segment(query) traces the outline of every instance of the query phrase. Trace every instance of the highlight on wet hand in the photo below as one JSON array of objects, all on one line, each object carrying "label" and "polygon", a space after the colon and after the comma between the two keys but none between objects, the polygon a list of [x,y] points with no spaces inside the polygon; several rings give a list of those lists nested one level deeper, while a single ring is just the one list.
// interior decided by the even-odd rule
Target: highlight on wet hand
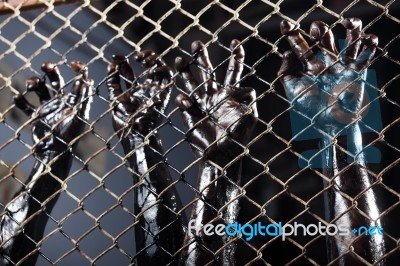
[{"label": "highlight on wet hand", "polygon": [[[76,76],[69,93],[65,95],[65,83],[57,65],[50,61],[43,64],[41,68],[44,73],[43,77],[34,76],[26,80],[26,93],[33,92],[38,96],[41,105],[40,107],[36,107],[27,100],[21,93],[14,96],[14,102],[16,106],[23,111],[26,115],[30,116],[36,113],[39,117],[47,116],[52,112],[56,113],[62,111],[66,114],[70,112],[75,107],[78,111],[78,115],[82,116],[82,118],[88,119],[88,115],[90,110],[90,104],[94,93],[93,82],[94,81],[89,78],[88,69],[85,64],[80,61],[72,61],[70,65],[71,69],[76,73]],[[49,79],[49,83],[45,82]],[[45,118],[49,119],[50,117]]]},{"label": "highlight on wet hand", "polygon": [[343,19],[342,24],[346,30],[345,48],[340,52],[336,47],[334,34],[327,24],[321,21],[316,21],[311,24],[309,33],[311,38],[320,52],[316,54],[300,32],[293,24],[285,20],[281,22],[281,31],[293,50],[284,52],[281,66],[278,74],[285,89],[289,102],[294,105],[296,109],[313,121],[318,128],[331,128],[331,132],[336,133],[348,125],[356,122],[368,113],[369,98],[365,88],[366,69],[373,61],[378,43],[378,39],[375,35],[363,33],[361,20],[357,18]]},{"label": "highlight on wet hand", "polygon": [[[113,123],[115,131],[120,133],[126,128],[130,127],[137,132],[143,134],[147,133],[155,128],[159,119],[167,107],[173,83],[172,78],[173,74],[171,70],[159,56],[154,52],[150,50],[145,50],[140,52],[135,52],[133,56],[136,62],[140,63],[145,70],[138,78],[136,76],[126,57],[121,55],[114,55],[111,62],[108,67],[106,84],[109,94],[109,98],[113,107]],[[138,80],[145,79],[142,82]]]},{"label": "highlight on wet hand", "polygon": [[[222,150],[227,149],[232,140],[245,144],[256,121],[258,114],[255,102],[256,95],[254,89],[240,86],[241,78],[244,66],[244,60],[245,52],[243,47],[238,40],[233,40],[230,44],[230,48],[232,52],[223,82],[218,82],[215,76],[215,70],[212,65],[207,48],[201,41],[194,41],[191,46],[192,55],[194,66],[190,64],[181,57],[177,57],[175,61],[175,65],[178,72],[184,83],[183,92],[176,97],[175,102],[182,112],[183,119],[184,123],[188,130],[188,139],[201,150],[216,154]],[[196,79],[192,68],[197,70],[200,81]],[[201,156],[201,151],[193,151]]]}]

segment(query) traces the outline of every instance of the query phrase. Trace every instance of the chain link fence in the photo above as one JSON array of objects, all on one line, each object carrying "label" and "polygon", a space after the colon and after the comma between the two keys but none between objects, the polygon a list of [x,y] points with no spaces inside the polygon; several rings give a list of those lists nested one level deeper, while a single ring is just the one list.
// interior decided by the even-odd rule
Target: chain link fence
[{"label": "chain link fence", "polygon": [[[400,262],[398,218],[400,214],[399,200],[400,196],[400,142],[398,137],[400,116],[399,86],[400,60],[400,2],[396,0],[321,1],[311,0],[297,1],[293,0],[201,1],[122,0],[116,1],[70,1],[41,0],[37,1],[2,1],[0,9],[0,168],[1,205],[6,216],[5,207],[22,187],[28,187],[26,182],[35,160],[34,145],[31,135],[31,118],[25,116],[13,103],[13,95],[22,94],[37,107],[40,103],[37,98],[26,92],[25,81],[32,76],[44,77],[39,67],[45,62],[52,61],[57,65],[65,80],[68,89],[75,80],[71,65],[72,60],[84,61],[94,82],[95,93],[89,116],[79,142],[72,150],[73,159],[72,168],[58,190],[41,205],[41,213],[47,221],[43,236],[38,242],[33,240],[35,249],[19,261],[10,261],[11,265],[23,265],[34,252],[39,254],[36,265],[134,265],[139,254],[148,251],[135,248],[135,228],[140,226],[133,202],[135,190],[147,184],[134,182],[132,176],[141,176],[128,164],[118,136],[114,132],[111,122],[112,104],[109,100],[106,84],[107,68],[114,54],[127,55],[136,74],[143,71],[139,64],[133,63],[134,51],[149,49],[155,50],[168,65],[173,66],[176,55],[191,61],[191,42],[200,40],[207,46],[216,77],[223,77],[232,54],[229,45],[232,39],[240,39],[246,54],[241,84],[255,89],[259,118],[249,142],[236,161],[242,160],[242,176],[238,196],[240,203],[238,222],[243,223],[330,223],[325,219],[324,194],[334,185],[322,186],[329,179],[318,164],[313,166],[314,155],[320,150],[318,137],[310,133],[304,133],[308,126],[293,111],[277,75],[284,52],[290,49],[280,30],[280,22],[285,19],[295,24],[304,36],[309,37],[308,28],[313,21],[322,20],[333,30],[342,48],[346,33],[341,24],[344,18],[359,17],[363,22],[363,32],[376,34],[380,39],[375,57],[368,69],[368,114],[363,117],[363,146],[370,151],[367,156],[368,170],[379,205],[379,214],[384,232],[385,252],[377,261],[369,261],[365,256],[349,247],[349,253],[354,252],[362,265],[396,265]],[[163,144],[165,162],[183,206],[176,215],[189,216],[201,191],[197,179],[200,160],[193,155],[185,134],[180,111],[173,101],[184,85],[176,73],[177,86],[172,89],[170,104],[163,116],[158,132]],[[238,246],[235,258],[237,265],[329,265],[326,238],[319,234],[312,236],[290,236],[284,241],[278,236],[256,236],[249,240],[244,236],[229,239]],[[356,203],[368,189],[358,195],[346,196],[353,210],[366,211]],[[46,211],[47,204],[56,204],[51,211]],[[337,258],[333,258],[332,265],[339,263]],[[182,222],[181,227],[186,230],[188,225]],[[210,260],[209,265],[218,264]],[[146,247],[151,250],[152,242]]]}]

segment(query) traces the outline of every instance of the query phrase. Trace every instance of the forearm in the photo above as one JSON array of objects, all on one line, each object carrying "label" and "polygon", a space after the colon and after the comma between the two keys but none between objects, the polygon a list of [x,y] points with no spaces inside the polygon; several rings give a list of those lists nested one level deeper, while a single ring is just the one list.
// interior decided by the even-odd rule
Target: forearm
[{"label": "forearm", "polygon": [[[59,152],[47,151],[42,154],[36,161],[29,177],[27,185],[20,190],[6,207],[2,214],[0,227],[1,233],[1,254],[0,265],[14,265],[35,249],[38,242],[42,239],[44,231],[48,218],[59,196],[58,192],[61,188],[61,181],[67,177],[71,166],[72,158],[71,153],[67,151],[61,154]],[[33,252],[24,262],[28,265],[34,265],[38,256],[38,252]],[[51,165],[51,173],[47,172],[46,167]]]},{"label": "forearm", "polygon": [[[235,248],[235,244],[227,245],[220,254],[214,255],[218,250],[231,239],[225,234],[221,236],[216,234],[210,236],[205,234],[202,227],[207,224],[212,224],[215,226],[219,224],[227,224],[235,222],[238,215],[239,201],[238,197],[240,193],[239,185],[241,172],[241,162],[239,161],[230,167],[224,175],[213,165],[205,161],[201,161],[199,169],[199,194],[193,207],[191,217],[189,223],[189,229],[186,236],[184,244],[184,250],[181,256],[181,263],[185,265],[204,265],[208,263],[213,262],[223,265],[235,265],[235,259],[234,254]],[[222,219],[217,218],[220,214]]]},{"label": "forearm", "polygon": [[131,167],[136,174],[134,174],[134,198],[135,214],[140,223],[135,228],[135,234],[136,248],[138,252],[144,248],[154,243],[156,244],[137,254],[139,265],[161,265],[171,261],[171,256],[181,247],[185,233],[183,227],[186,223],[184,215],[177,214],[183,209],[180,199],[169,173],[168,166],[166,165],[161,142],[158,136],[151,136],[148,143],[145,143],[143,137],[131,134],[122,142],[128,160]]},{"label": "forearm", "polygon": [[[327,220],[337,225],[341,225],[349,230],[349,235],[342,236],[342,242],[334,238],[330,237],[328,241],[329,260],[333,260],[344,254],[350,250],[350,245],[353,246],[356,253],[361,254],[368,253],[363,257],[372,262],[376,262],[383,256],[385,248],[382,235],[368,236],[362,235],[360,239],[354,240],[358,236],[350,230],[364,226],[368,228],[371,226],[381,226],[380,215],[377,198],[372,185],[373,182],[368,173],[362,147],[362,136],[358,125],[356,124],[348,128],[346,137],[338,137],[335,145],[328,139],[322,140],[323,156],[323,174],[332,180],[329,185],[326,181],[324,186],[330,186],[329,190],[325,193],[325,207]],[[357,265],[361,263],[359,260],[355,259],[354,255],[347,255],[339,260],[339,265]],[[350,157],[345,151],[350,152]]]}]

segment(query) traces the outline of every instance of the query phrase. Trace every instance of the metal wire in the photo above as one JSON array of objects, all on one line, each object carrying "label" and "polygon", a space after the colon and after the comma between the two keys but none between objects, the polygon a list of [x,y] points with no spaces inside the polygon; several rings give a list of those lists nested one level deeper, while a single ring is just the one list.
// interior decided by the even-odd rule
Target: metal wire
[{"label": "metal wire", "polygon": [[[394,29],[379,45],[377,54],[370,67],[377,70],[377,84],[371,84],[374,95],[370,102],[380,105],[382,126],[376,127],[364,122],[368,136],[366,146],[378,146],[382,155],[379,163],[371,164],[368,171],[373,180],[371,187],[377,188],[385,203],[379,216],[388,221],[385,225],[385,237],[388,247],[381,261],[398,262],[399,233],[392,221],[399,210],[400,182],[394,180],[399,173],[400,151],[398,138],[394,137],[400,120],[398,91],[394,87],[399,84],[400,58],[397,49],[400,39],[399,26],[400,22],[398,1],[354,0],[345,4],[306,0],[301,7],[293,1],[282,0],[212,1],[159,1],[153,0],[83,1],[68,5],[56,6],[54,1],[43,1],[42,7],[22,12],[22,5],[16,6],[6,4],[9,14],[0,16],[0,98],[0,154],[1,177],[0,189],[7,194],[1,203],[3,209],[11,199],[12,194],[24,185],[34,158],[32,142],[30,138],[30,119],[25,119],[12,102],[12,95],[25,93],[24,80],[33,74],[41,77],[40,64],[51,59],[59,66],[69,85],[73,80],[70,62],[75,59],[86,62],[97,91],[86,130],[77,138],[82,140],[73,151],[74,165],[68,177],[62,184],[61,196],[52,213],[45,212],[49,220],[43,239],[35,244],[40,255],[38,265],[87,265],[132,264],[141,251],[134,248],[134,228],[139,225],[133,212],[132,191],[144,183],[132,184],[132,175],[141,176],[128,166],[117,135],[112,131],[110,113],[112,109],[105,88],[106,67],[110,62],[112,54],[123,54],[131,58],[134,51],[150,48],[155,50],[170,64],[177,55],[190,58],[190,42],[200,38],[210,50],[216,74],[225,69],[230,57],[229,43],[232,38],[240,39],[248,55],[244,62],[245,74],[240,83],[255,87],[260,116],[255,134],[236,159],[223,167],[210,162],[223,173],[236,161],[244,160],[244,176],[239,195],[242,207],[239,219],[244,223],[266,221],[270,223],[304,221],[316,221],[327,225],[320,202],[324,193],[333,185],[322,188],[322,181],[331,181],[318,168],[299,167],[297,162],[304,161],[310,166],[312,159],[305,157],[298,136],[306,130],[290,134],[289,115],[294,111],[286,97],[276,75],[286,43],[279,31],[279,20],[286,19],[295,24],[304,35],[308,36],[306,28],[312,20],[324,20],[331,29],[340,31],[341,20],[353,14],[367,20],[362,32],[384,34],[376,26]],[[181,121],[179,109],[171,103],[158,129],[164,144],[164,157],[174,181],[170,186],[176,186],[182,197],[185,206],[179,213],[189,213],[199,193],[196,181],[196,168],[199,162],[191,153]],[[320,246],[325,241],[322,235],[309,238],[290,237],[283,244],[278,236],[248,241],[239,236],[229,240],[240,245],[252,257],[242,258],[241,265],[261,264],[318,265],[329,263]],[[274,245],[288,250],[285,259],[274,256]],[[352,208],[357,208],[357,199],[342,193],[352,204]],[[173,90],[173,96],[180,92],[179,85]],[[366,266],[373,264],[359,257]],[[343,152],[351,153],[344,147],[339,147]],[[216,211],[221,214],[226,205]],[[294,208],[287,211],[287,203]],[[291,4],[300,10],[293,11]],[[306,144],[313,145],[310,138]],[[391,70],[382,74],[387,67]]]}]

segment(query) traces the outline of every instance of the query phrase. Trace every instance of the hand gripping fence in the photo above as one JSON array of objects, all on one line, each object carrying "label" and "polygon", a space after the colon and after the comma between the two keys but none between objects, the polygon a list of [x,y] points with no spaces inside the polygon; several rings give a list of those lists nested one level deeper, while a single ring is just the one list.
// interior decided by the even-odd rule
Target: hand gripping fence
[{"label": "hand gripping fence", "polygon": [[399,87],[400,67],[400,4],[398,0],[319,1],[265,0],[230,1],[86,0],[12,0],[0,2],[0,143],[1,265],[398,265],[400,261],[399,241],[400,193],[400,97]]}]

